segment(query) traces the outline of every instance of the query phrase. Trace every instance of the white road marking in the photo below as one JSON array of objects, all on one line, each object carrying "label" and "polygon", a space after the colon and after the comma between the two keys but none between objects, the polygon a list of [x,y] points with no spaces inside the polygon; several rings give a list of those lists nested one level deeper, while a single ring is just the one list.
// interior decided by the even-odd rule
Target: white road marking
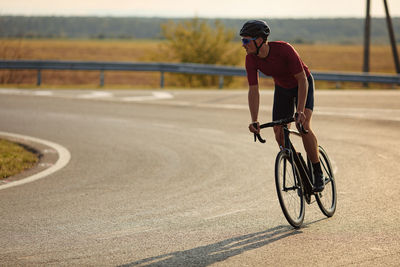
[{"label": "white road marking", "polygon": [[94,91],[88,94],[78,95],[78,98],[83,98],[87,99],[96,98],[109,98],[113,97],[113,93],[109,92],[99,91]]},{"label": "white road marking", "polygon": [[69,151],[64,147],[58,144],[48,141],[41,139],[28,136],[10,133],[0,131],[0,135],[9,137],[13,138],[26,140],[46,145],[52,148],[58,152],[59,157],[56,163],[47,169],[41,172],[29,177],[16,181],[9,182],[6,184],[0,185],[0,190],[29,183],[43,178],[61,169],[67,165],[71,159],[71,155]]},{"label": "white road marking", "polygon": [[36,91],[35,90],[34,95],[41,96],[52,96],[53,94],[53,92],[51,91]]},{"label": "white road marking", "polygon": [[172,94],[167,92],[152,92],[152,95],[150,96],[142,96],[124,97],[120,99],[123,101],[131,102],[144,101],[155,100],[166,99],[170,99],[174,98]]},{"label": "white road marking", "polygon": [[173,95],[171,93],[165,92],[153,92],[153,94],[152,92],[153,96],[159,99],[169,99],[173,98]]},{"label": "white road marking", "polygon": [[27,94],[30,92],[26,90],[16,89],[0,89],[0,94],[8,94],[12,95]]},{"label": "white road marking", "polygon": [[[234,104],[213,104],[202,103],[198,104],[193,104],[192,106],[203,108],[217,108],[222,109],[239,110],[246,110],[248,109],[248,105]],[[264,105],[263,107],[259,107],[264,109],[265,107]]]}]

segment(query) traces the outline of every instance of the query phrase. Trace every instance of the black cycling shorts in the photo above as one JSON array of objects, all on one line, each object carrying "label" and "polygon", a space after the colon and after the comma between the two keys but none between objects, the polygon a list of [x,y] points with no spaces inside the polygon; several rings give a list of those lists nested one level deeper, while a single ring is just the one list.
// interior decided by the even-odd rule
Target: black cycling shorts
[{"label": "black cycling shorts", "polygon": [[[290,117],[294,115],[295,105],[297,108],[298,87],[293,88],[289,89],[281,87],[275,84],[274,98],[273,111],[273,121]],[[307,79],[308,81],[308,92],[306,100],[305,108],[313,110],[314,104],[314,80],[311,74]]]}]

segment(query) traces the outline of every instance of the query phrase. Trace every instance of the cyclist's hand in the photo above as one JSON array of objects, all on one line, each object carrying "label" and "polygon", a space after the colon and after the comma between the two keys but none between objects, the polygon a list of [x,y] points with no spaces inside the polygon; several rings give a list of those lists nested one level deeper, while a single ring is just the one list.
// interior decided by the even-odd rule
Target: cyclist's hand
[{"label": "cyclist's hand", "polygon": [[300,123],[300,124],[304,125],[304,124],[306,120],[306,116],[304,112],[296,112],[296,117],[295,115],[296,123],[296,124]]},{"label": "cyclist's hand", "polygon": [[[260,132],[260,126],[259,122],[253,122],[255,123],[251,123],[249,126],[249,128],[250,132],[259,134]],[[253,125],[256,124],[256,127]]]},{"label": "cyclist's hand", "polygon": [[301,134],[307,134],[308,132],[308,131],[304,129],[304,122],[306,121],[306,117],[304,113],[302,112],[300,112],[295,114],[296,123],[296,127]]}]

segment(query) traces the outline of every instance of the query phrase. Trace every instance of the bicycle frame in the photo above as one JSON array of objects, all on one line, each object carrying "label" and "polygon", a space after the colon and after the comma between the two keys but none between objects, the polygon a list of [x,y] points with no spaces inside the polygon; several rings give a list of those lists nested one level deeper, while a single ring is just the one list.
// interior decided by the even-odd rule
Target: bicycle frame
[{"label": "bicycle frame", "polygon": [[[284,134],[284,149],[288,154],[291,160],[295,164],[292,164],[292,168],[294,168],[297,166],[300,176],[300,181],[302,182],[307,202],[311,201],[310,200],[310,196],[315,193],[313,193],[313,174],[310,167],[306,164],[301,154],[296,151],[289,137],[290,134],[294,134],[301,137],[300,132],[294,130],[288,129],[288,124],[296,120],[293,118],[289,118],[280,120],[260,125],[260,129],[276,126],[282,126]],[[265,140],[261,138],[260,134],[254,134],[254,140],[258,139],[261,143],[265,143]],[[306,134],[307,132],[302,125],[299,125],[299,130]],[[298,173],[294,169],[293,169],[294,173]]]},{"label": "bicycle frame", "polygon": [[292,164],[293,172],[296,174],[295,168],[297,167],[298,173],[301,175],[299,180],[303,183],[303,187],[305,191],[304,193],[308,195],[313,195],[313,174],[305,162],[304,159],[300,153],[298,153],[290,140],[289,135],[294,134],[301,137],[301,135],[299,132],[289,129],[287,125],[283,125],[285,147],[283,149],[287,151],[292,162],[296,164]]}]

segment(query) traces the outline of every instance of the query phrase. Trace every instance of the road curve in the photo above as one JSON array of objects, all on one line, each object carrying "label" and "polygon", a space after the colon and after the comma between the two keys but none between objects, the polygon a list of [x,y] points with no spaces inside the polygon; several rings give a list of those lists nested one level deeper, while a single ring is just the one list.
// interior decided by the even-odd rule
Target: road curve
[{"label": "road curve", "polygon": [[[29,170],[25,170],[21,173],[12,177],[13,178],[10,182],[10,179],[5,179],[1,180],[0,186],[0,190],[3,190],[12,187],[26,184],[44,178],[49,175],[61,169],[66,166],[69,162],[71,156],[68,150],[62,146],[58,144],[44,140],[28,136],[4,132],[0,132],[0,138],[5,138],[11,141],[19,143],[29,147],[36,150],[40,156],[39,157],[39,164],[33,168]],[[46,154],[54,154],[54,156],[46,162],[42,159],[48,158]],[[35,148],[36,144],[39,144],[39,149]]]},{"label": "road curve", "polygon": [[[398,223],[400,199],[398,174],[400,150],[399,134],[400,120],[400,91],[317,91],[315,114],[313,124],[320,144],[324,146],[335,166],[338,191],[338,205],[336,214],[330,220],[324,217],[315,203],[306,207],[305,226],[298,230],[293,230],[284,219],[276,196],[273,171],[277,148],[271,131],[265,131],[266,144],[253,143],[247,128],[249,120],[246,91],[122,91],[56,90],[52,91],[0,89],[0,131],[21,134],[51,141],[67,148],[72,156],[68,165],[44,179],[0,191],[0,247],[0,266],[22,265],[189,266],[214,266],[317,265],[397,265],[400,260],[400,227]],[[269,91],[262,91],[260,120],[270,120],[273,94]]]}]

